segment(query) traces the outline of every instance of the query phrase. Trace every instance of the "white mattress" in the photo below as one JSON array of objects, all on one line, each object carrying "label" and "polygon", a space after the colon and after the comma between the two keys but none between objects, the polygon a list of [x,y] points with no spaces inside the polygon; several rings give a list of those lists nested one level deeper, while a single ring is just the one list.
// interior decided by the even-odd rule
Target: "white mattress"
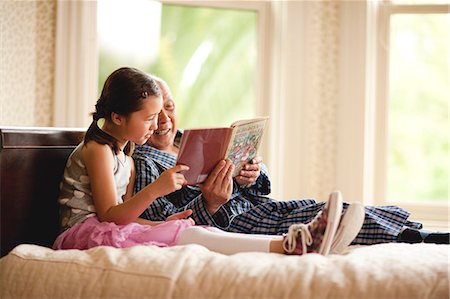
[{"label": "white mattress", "polygon": [[180,246],[165,248],[139,246],[127,249],[100,247],[84,251],[74,250],[57,251],[34,245],[20,245],[0,260],[0,298],[60,298],[177,298],[181,299],[196,298],[234,298],[238,299],[253,298],[294,298],[298,299],[319,298],[381,298],[385,299],[394,298],[449,298],[449,245],[413,244],[396,244],[392,243],[352,248],[346,255],[334,255],[324,256],[313,254],[302,256],[288,256],[264,253],[244,253],[228,256],[214,253],[199,245]]}]

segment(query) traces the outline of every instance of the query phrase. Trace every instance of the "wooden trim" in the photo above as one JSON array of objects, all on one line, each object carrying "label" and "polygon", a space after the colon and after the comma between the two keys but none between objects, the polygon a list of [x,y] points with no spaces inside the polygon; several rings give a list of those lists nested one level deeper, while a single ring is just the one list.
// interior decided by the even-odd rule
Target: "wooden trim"
[{"label": "wooden trim", "polygon": [[412,5],[397,5],[391,4],[389,5],[382,5],[383,9],[385,9],[388,14],[396,14],[400,13],[405,14],[433,14],[450,13],[450,5],[438,4],[434,4]]}]

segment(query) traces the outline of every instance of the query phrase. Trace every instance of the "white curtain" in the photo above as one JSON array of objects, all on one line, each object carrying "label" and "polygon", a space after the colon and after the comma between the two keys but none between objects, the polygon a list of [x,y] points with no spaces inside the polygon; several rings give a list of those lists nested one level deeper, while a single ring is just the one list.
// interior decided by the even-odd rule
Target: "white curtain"
[{"label": "white curtain", "polygon": [[91,121],[90,113],[93,111],[97,96],[98,68],[96,9],[97,5],[96,1],[68,1],[58,0],[57,5],[56,48],[54,99],[54,126],[63,127],[87,127]]},{"label": "white curtain", "polygon": [[270,101],[271,120],[269,134],[271,138],[270,152],[268,161],[271,174],[274,197],[286,199],[295,198],[309,198],[326,199],[329,192],[336,188],[336,151],[337,125],[336,112],[338,104],[339,81],[340,11],[340,4],[335,2],[289,1],[273,1],[272,6],[272,31],[273,61],[270,81],[273,85]]}]

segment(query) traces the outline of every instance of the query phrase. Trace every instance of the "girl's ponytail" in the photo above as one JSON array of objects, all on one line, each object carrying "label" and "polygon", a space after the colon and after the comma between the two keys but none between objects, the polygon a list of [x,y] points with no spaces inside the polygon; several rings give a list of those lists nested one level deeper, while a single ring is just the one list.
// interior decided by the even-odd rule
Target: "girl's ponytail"
[{"label": "girl's ponytail", "polygon": [[[103,123],[104,122],[104,118],[98,118],[98,113],[97,115],[94,111],[93,116],[94,119],[86,132],[84,139],[84,144],[92,140],[98,142],[96,143],[104,144],[108,144],[114,152],[117,155],[120,151],[117,141],[115,138],[104,131],[100,128],[99,123]],[[124,151],[126,155],[128,153]]]},{"label": "girl's ponytail", "polygon": [[[95,106],[96,111],[92,113],[93,120],[86,133],[84,139],[85,144],[89,141],[93,140],[101,144],[107,144],[111,147],[115,154],[118,154],[120,151],[117,141],[114,137],[102,130],[103,125],[106,119],[110,119],[111,113],[108,108],[107,101],[102,95],[98,100]],[[125,154],[129,152],[124,150]]]}]

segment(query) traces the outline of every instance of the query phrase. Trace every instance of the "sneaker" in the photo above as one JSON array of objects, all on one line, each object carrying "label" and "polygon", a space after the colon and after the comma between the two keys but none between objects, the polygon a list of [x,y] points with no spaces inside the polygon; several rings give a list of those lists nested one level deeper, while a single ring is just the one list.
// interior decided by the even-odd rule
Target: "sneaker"
[{"label": "sneaker", "polygon": [[358,202],[350,204],[342,216],[338,227],[336,233],[333,243],[332,243],[330,252],[333,254],[340,254],[344,252],[355,238],[359,232],[363,224],[365,217],[365,212],[364,205]]},{"label": "sneaker", "polygon": [[291,254],[300,255],[308,253],[318,253],[326,256],[329,252],[338,226],[342,211],[342,198],[340,192],[334,192],[330,194],[328,202],[326,203],[324,207],[310,223],[306,224],[294,224],[289,227],[288,233],[283,236],[283,248],[286,254]]}]

